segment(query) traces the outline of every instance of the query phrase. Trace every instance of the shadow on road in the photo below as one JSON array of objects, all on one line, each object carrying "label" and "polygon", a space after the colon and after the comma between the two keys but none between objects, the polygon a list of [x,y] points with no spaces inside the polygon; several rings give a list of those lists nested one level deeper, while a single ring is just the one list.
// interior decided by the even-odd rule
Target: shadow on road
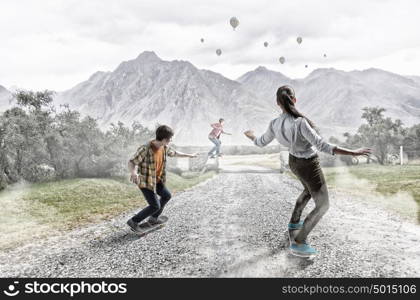
[{"label": "shadow on road", "polygon": [[98,238],[91,241],[91,246],[96,247],[102,248],[104,245],[107,246],[111,247],[114,245],[120,246],[140,239],[143,237],[140,237],[133,232],[124,229],[120,232],[117,232],[108,237],[101,239]]},{"label": "shadow on road", "polygon": [[[293,274],[297,269],[302,270],[313,264],[315,262],[310,259],[295,256],[290,253],[287,246],[282,245],[280,248],[265,252],[261,254],[245,260],[243,260],[233,265],[226,270],[221,271],[214,276],[219,277],[261,277],[261,270],[267,269],[271,269],[271,275],[284,277],[293,276]],[[273,267],[277,263],[279,267]]]}]

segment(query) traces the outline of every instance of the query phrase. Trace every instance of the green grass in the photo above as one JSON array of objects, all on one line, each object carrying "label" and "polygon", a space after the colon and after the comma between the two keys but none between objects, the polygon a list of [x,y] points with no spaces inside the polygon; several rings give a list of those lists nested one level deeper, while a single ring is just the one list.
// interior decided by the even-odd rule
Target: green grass
[{"label": "green grass", "polygon": [[[144,204],[135,186],[112,179],[72,179],[55,182],[32,185],[30,192],[22,198],[29,204],[30,214],[42,223],[50,224],[58,227],[62,229],[71,229],[80,225],[104,219],[130,208]],[[43,209],[46,207],[50,208],[47,210]]]},{"label": "green grass", "polygon": [[420,223],[420,165],[388,166],[382,166],[374,164],[364,165],[348,167],[323,168],[324,173],[329,187],[336,188],[351,193],[365,195],[372,193],[376,193],[382,196],[375,199],[379,204],[398,212],[405,216],[412,218],[416,218]]},{"label": "green grass", "polygon": [[[112,178],[110,179],[71,179],[54,182],[25,185],[21,184],[0,193],[0,204],[2,208],[0,212],[0,221],[2,225],[0,229],[0,249],[8,249],[26,241],[69,230],[89,224],[109,219],[127,210],[144,207],[146,203],[139,189],[134,185],[128,182],[128,178]],[[173,195],[191,187],[215,175],[213,171],[201,175],[190,172],[185,178],[168,172],[167,185]]]}]

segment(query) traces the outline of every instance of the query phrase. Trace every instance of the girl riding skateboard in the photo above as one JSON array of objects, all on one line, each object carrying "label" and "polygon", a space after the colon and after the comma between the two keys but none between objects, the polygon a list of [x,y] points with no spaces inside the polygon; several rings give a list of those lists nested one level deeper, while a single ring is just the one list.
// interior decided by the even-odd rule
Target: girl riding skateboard
[{"label": "girl riding skateboard", "polygon": [[[256,137],[253,132],[249,130],[244,133],[247,137],[253,141],[256,146],[263,147],[269,144],[275,138],[281,144],[289,148],[289,164],[291,171],[295,174],[302,184],[304,189],[297,199],[290,221],[288,225],[289,230],[295,230],[297,234],[290,237],[291,241],[290,249],[294,255],[309,256],[316,254],[316,250],[309,245],[306,240],[309,234],[327,211],[329,207],[329,200],[327,187],[316,150],[333,155],[337,154],[358,156],[361,155],[369,155],[372,150],[368,148],[363,148],[355,150],[348,150],[329,143],[319,136],[313,123],[306,117],[299,112],[295,106],[296,100],[294,89],[289,86],[282,86],[277,91],[277,105],[282,109],[283,113],[277,118],[271,121],[266,132],[261,137]],[[308,202],[312,197],[315,202],[315,207],[308,215],[303,222],[301,220],[301,215]]]}]

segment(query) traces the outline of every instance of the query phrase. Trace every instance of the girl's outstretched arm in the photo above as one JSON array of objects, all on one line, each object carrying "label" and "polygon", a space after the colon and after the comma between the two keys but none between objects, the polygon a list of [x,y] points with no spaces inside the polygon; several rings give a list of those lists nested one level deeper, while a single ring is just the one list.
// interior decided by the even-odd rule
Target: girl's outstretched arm
[{"label": "girl's outstretched arm", "polygon": [[351,150],[343,148],[337,146],[334,150],[334,154],[349,155],[358,156],[365,155],[363,156],[368,156],[372,153],[372,149],[370,148],[362,148],[354,150]]},{"label": "girl's outstretched arm", "polygon": [[321,137],[315,131],[304,118],[301,124],[301,132],[304,137],[313,145],[320,151],[328,153],[332,155],[338,154],[343,155],[351,155],[356,156],[363,155],[368,156],[373,150],[369,148],[362,148],[355,150],[351,150],[336,146],[327,142]]},{"label": "girl's outstretched arm", "polygon": [[273,120],[269,125],[267,131],[260,137],[256,137],[253,132],[254,131],[249,130],[243,133],[247,136],[247,137],[253,141],[255,145],[259,147],[263,147],[267,145],[272,142],[275,137],[275,135],[272,126]]},{"label": "girl's outstretched arm", "polygon": [[249,138],[250,140],[254,141],[256,138],[253,131],[252,130],[248,130],[244,132],[245,136]]}]

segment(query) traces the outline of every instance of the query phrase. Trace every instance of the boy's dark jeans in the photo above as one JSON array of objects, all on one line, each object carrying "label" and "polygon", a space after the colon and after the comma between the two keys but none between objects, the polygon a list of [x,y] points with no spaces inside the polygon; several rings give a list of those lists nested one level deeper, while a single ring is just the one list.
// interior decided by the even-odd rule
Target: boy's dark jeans
[{"label": "boy's dark jeans", "polygon": [[[158,182],[156,188],[156,194],[154,191],[144,188],[140,189],[149,205],[143,209],[132,218],[133,222],[139,223],[148,217],[152,216],[156,218],[162,213],[163,209],[167,203],[171,198],[171,194],[162,182]],[[156,196],[159,195],[160,199]]]}]

